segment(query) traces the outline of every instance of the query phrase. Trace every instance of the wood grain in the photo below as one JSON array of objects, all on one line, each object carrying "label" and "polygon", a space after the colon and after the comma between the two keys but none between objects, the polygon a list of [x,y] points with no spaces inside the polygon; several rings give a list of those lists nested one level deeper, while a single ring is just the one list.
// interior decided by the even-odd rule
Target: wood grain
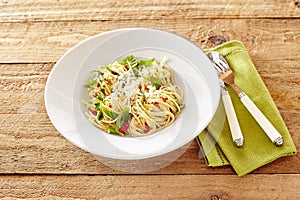
[{"label": "wood grain", "polygon": [[[218,0],[214,1],[206,0],[153,0],[149,1],[119,0],[68,0],[1,0],[0,5],[0,139],[0,199],[300,199],[299,187],[300,183],[300,155],[284,157],[262,167],[243,177],[237,177],[234,171],[228,166],[214,168],[206,166],[195,140],[190,146],[184,147],[185,153],[170,165],[153,171],[140,173],[123,172],[99,162],[96,157],[75,146],[68,141],[54,128],[47,115],[44,103],[44,89],[47,78],[54,65],[65,52],[80,42],[94,35],[119,28],[140,27],[163,29],[181,35],[202,48],[209,48],[230,40],[239,40],[244,43],[258,71],[270,92],[289,130],[299,153],[300,149],[300,86],[300,54],[300,0],[272,0],[268,1],[252,0],[228,1]],[[107,164],[115,164],[112,160]]]},{"label": "wood grain", "polygon": [[226,18],[296,18],[300,16],[300,10],[297,1],[277,0],[266,1],[254,0],[226,1],[218,0],[214,1],[206,0],[197,1],[181,0],[154,0],[150,1],[144,0],[140,1],[130,0],[109,0],[100,1],[94,0],[88,1],[82,0],[62,1],[64,0],[51,1],[49,0],[45,1],[41,0],[31,1],[24,0],[12,1],[5,0],[0,2],[0,7],[1,13],[0,18],[0,22],[45,21],[110,21],[129,20],[133,19],[140,20],[155,20],[168,19],[176,21],[180,19]]},{"label": "wood grain", "polygon": [[231,175],[203,175],[199,176],[193,175],[171,175],[173,176],[165,175],[155,176],[151,175],[137,176],[64,176],[0,176],[0,198],[20,198],[25,199],[29,198],[38,199],[101,199],[105,200],[118,199],[178,199],[223,199],[221,200],[234,199],[300,199],[299,187],[300,187],[299,174],[295,175],[276,175],[276,182],[273,175],[251,175],[241,178]]},{"label": "wood grain", "polygon": [[[48,76],[54,64],[52,63],[48,63],[46,64],[0,64],[1,75],[0,79],[1,83],[0,88],[2,92],[0,96],[2,104],[0,114],[23,114],[46,113],[43,96],[45,84]],[[271,61],[259,60],[260,58],[253,56],[253,61],[257,69],[270,92],[275,102],[281,111],[292,109],[300,110],[299,99],[300,88],[298,87],[300,82],[298,60]],[[281,79],[283,75],[285,78]],[[18,106],[14,106],[15,103]]]},{"label": "wood grain", "polygon": [[[299,52],[300,48],[299,42],[300,32],[300,19],[202,19],[184,19],[178,20],[131,20],[125,21],[121,20],[113,23],[109,21],[81,22],[83,21],[61,22],[40,22],[0,23],[0,63],[36,63],[55,62],[69,49],[85,39],[100,33],[111,30],[120,28],[141,27],[162,29],[176,33],[190,40],[203,48],[211,47],[230,40],[241,40],[254,58],[262,60],[300,60]],[[286,49],[293,49],[287,52]]]},{"label": "wood grain", "polygon": [[[43,96],[46,79],[54,63],[47,63],[45,64],[0,64],[0,70],[2,74],[0,78],[1,88],[0,98],[1,102],[0,119],[1,124],[0,131],[1,142],[0,145],[0,173],[40,173],[53,174],[63,173],[86,174],[103,174],[107,173],[112,174],[124,173],[110,168],[98,162],[93,156],[74,146],[66,140],[58,133],[49,120],[45,109]],[[300,144],[300,137],[296,134],[300,128],[298,121],[300,117],[299,96],[299,68],[296,60],[280,61],[267,61],[253,58],[258,70],[270,91],[285,121],[296,144]],[[198,159],[199,147],[194,143],[181,158],[171,165],[163,169],[150,173],[161,174],[210,174],[214,173],[221,174],[233,173],[230,167],[214,169],[205,166],[203,160]],[[299,155],[281,159],[269,166],[263,167],[254,173],[299,173],[300,160]],[[285,99],[280,94],[284,93],[290,97]],[[280,79],[284,75],[287,79]],[[299,152],[300,147],[297,146]]]}]

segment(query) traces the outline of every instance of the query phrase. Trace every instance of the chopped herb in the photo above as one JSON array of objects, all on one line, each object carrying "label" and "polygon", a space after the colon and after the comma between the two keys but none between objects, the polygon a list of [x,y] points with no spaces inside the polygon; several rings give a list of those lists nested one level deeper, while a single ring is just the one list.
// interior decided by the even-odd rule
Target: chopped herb
[{"label": "chopped herb", "polygon": [[133,71],[133,73],[135,77],[138,77],[139,73],[139,70],[134,68],[132,69]]},{"label": "chopped herb", "polygon": [[115,119],[118,115],[115,113],[108,110],[103,110],[103,111],[106,115],[112,119]]},{"label": "chopped herb", "polygon": [[99,122],[103,117],[103,112],[99,111],[101,112],[98,112],[97,119]]},{"label": "chopped herb", "polygon": [[129,114],[130,109],[129,107],[125,107],[119,115],[117,121],[116,120],[116,124],[120,129],[124,124],[125,122],[129,121],[131,117],[130,112]]},{"label": "chopped herb", "polygon": [[114,126],[112,127],[107,127],[107,132],[113,134],[117,134],[121,136],[124,136],[124,134],[120,132],[118,127]]},{"label": "chopped herb", "polygon": [[97,80],[92,79],[90,80],[83,86],[88,87],[89,87],[98,81],[95,81]]},{"label": "chopped herb", "polygon": [[185,104],[182,104],[179,106],[181,110],[182,109],[185,107]]},{"label": "chopped herb", "polygon": [[96,103],[94,104],[96,109],[99,109],[100,107],[100,103]]},{"label": "chopped herb", "polygon": [[155,59],[153,58],[149,60],[140,60],[139,63],[140,65],[148,67],[149,66],[151,66]]},{"label": "chopped herb", "polygon": [[98,100],[103,101],[103,97],[102,94],[99,94],[97,97]]},{"label": "chopped herb", "polygon": [[159,89],[161,86],[161,78],[156,77],[152,76],[150,76],[150,80],[152,85],[157,89]]},{"label": "chopped herb", "polygon": [[138,64],[133,55],[130,55],[128,56],[120,62],[122,65],[127,66],[134,67]]},{"label": "chopped herb", "polygon": [[108,110],[104,110],[103,112],[109,117],[113,119],[113,113],[112,112]]},{"label": "chopped herb", "polygon": [[90,72],[92,73],[97,73],[99,77],[100,74],[102,76],[104,73],[98,69],[95,69]]}]

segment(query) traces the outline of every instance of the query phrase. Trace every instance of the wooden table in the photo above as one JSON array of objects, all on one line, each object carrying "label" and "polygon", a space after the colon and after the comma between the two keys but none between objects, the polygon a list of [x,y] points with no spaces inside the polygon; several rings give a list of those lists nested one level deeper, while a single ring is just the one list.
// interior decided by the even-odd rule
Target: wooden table
[{"label": "wooden table", "polygon": [[84,39],[103,32],[124,27],[146,27],[162,29],[178,33],[196,43],[203,48],[211,47],[229,40],[241,40],[249,51],[255,65],[271,94],[286,124],[299,151],[300,147],[300,41],[300,0],[271,0],[267,1],[255,0],[212,1],[208,0],[195,1],[181,0],[151,0],[147,1],[123,0],[69,0],[31,0],[1,0],[0,5],[0,86],[1,90],[0,97],[1,102],[0,113],[0,197],[4,199],[18,198],[25,199],[31,198],[36,199],[250,199],[300,199],[300,155],[281,158],[242,177],[238,177],[230,167],[211,168],[206,166],[203,159],[198,158],[199,148],[195,141],[180,158],[165,168],[145,174],[124,173],[110,168],[97,161],[94,156],[76,147],[61,136],[51,123],[46,112],[43,95],[46,81],[49,73],[58,59],[69,49]]}]

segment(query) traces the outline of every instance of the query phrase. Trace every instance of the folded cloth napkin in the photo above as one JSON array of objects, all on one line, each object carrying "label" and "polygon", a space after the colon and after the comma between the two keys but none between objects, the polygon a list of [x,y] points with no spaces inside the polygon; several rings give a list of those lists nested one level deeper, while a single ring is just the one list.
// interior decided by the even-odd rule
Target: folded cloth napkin
[{"label": "folded cloth napkin", "polygon": [[241,102],[230,86],[226,86],[230,94],[244,137],[244,145],[239,148],[235,146],[232,140],[228,122],[224,116],[224,109],[223,114],[224,122],[221,129],[215,124],[220,124],[220,120],[222,111],[222,101],[214,118],[208,126],[197,138],[198,143],[206,160],[207,165],[215,167],[226,165],[231,165],[236,172],[238,176],[242,176],[256,169],[281,157],[296,154],[296,148],[287,128],[280,114],[267,89],[257,71],[248,53],[243,44],[239,41],[230,41],[214,48],[206,50],[206,53],[213,51],[217,51],[224,56],[232,69],[234,73],[236,83],[249,97],[265,115],[274,126],[283,136],[284,142],[282,146],[276,146],[272,143],[258,124]]}]

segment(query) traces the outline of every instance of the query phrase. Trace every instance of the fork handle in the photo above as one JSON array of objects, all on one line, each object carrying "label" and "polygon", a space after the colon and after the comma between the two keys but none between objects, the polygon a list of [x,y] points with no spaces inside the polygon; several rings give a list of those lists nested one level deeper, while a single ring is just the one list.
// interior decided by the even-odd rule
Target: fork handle
[{"label": "fork handle", "polygon": [[266,134],[272,142],[278,146],[282,145],[283,143],[283,139],[281,135],[275,128],[271,123],[265,116],[258,108],[248,96],[243,92],[242,91],[239,95],[240,99],[244,105],[257,122],[265,132]]},{"label": "fork handle", "polygon": [[240,147],[243,145],[244,141],[243,135],[241,130],[239,124],[231,99],[229,94],[227,90],[222,90],[222,99],[227,117],[231,133],[232,139],[236,146]]}]

